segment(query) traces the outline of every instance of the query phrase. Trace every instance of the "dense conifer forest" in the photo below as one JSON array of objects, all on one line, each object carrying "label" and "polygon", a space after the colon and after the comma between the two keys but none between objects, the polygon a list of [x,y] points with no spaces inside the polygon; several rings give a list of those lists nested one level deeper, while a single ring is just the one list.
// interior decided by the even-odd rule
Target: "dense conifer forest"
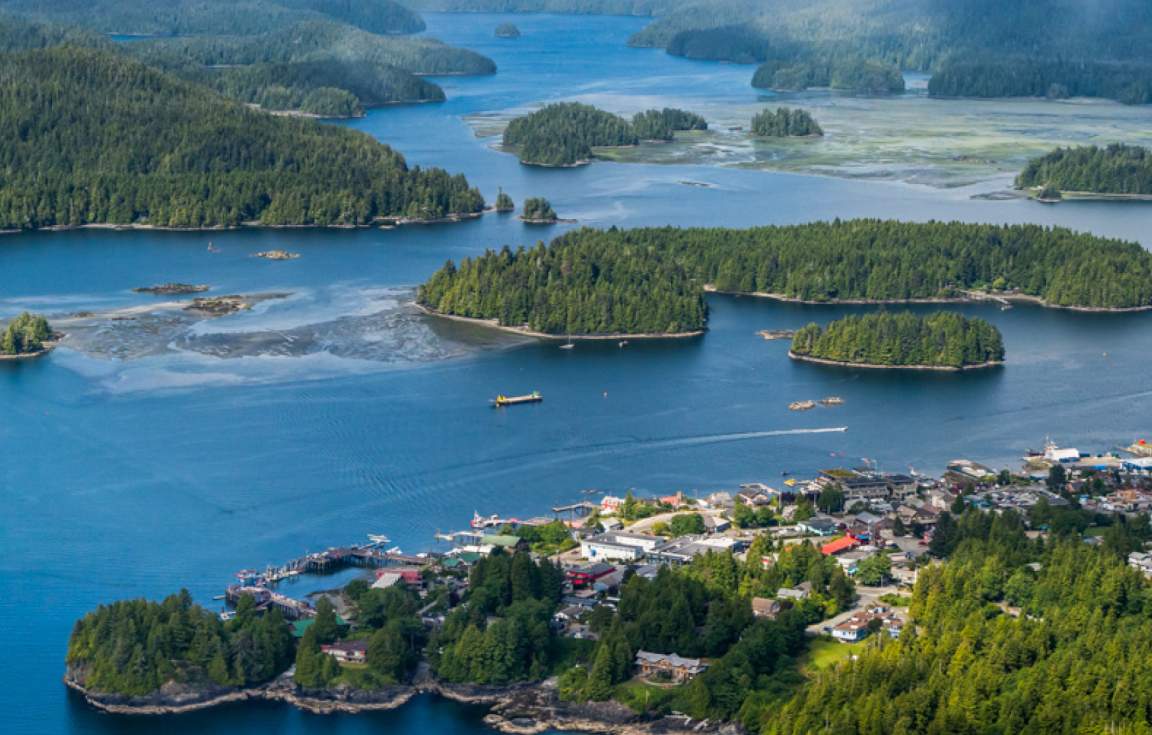
[{"label": "dense conifer forest", "polygon": [[107,223],[181,227],[236,225],[254,220],[263,224],[363,224],[383,215],[430,218],[481,211],[484,199],[463,178],[435,169],[410,169],[399,154],[365,135],[308,121],[284,119],[250,111],[207,91],[112,53],[72,47],[4,55],[0,72],[0,229]]},{"label": "dense conifer forest", "polygon": [[1152,306],[1152,255],[1137,244],[1106,239],[1065,229],[1028,225],[997,226],[950,222],[915,223],[879,220],[840,221],[746,229],[703,228],[581,229],[530,249],[491,251],[478,258],[446,264],[421,287],[419,301],[437,311],[462,316],[498,320],[500,324],[556,334],[663,333],[702,329],[707,317],[701,291],[705,283],[722,292],[761,293],[814,302],[857,300],[887,302],[964,296],[965,289],[1013,292],[1040,298],[1050,305],[1102,309]]},{"label": "dense conifer forest", "polygon": [[11,320],[0,335],[0,355],[18,355],[36,353],[44,348],[44,342],[52,338],[53,332],[47,320],[42,316],[25,312]]},{"label": "dense conifer forest", "polygon": [[641,140],[671,141],[677,130],[707,130],[707,122],[699,115],[675,108],[653,109],[636,114],[631,121],[617,115],[580,103],[554,103],[527,115],[511,120],[503,135],[503,145],[515,149],[522,163],[549,166],[570,166],[592,160],[594,147],[625,146],[635,145]]},{"label": "dense conifer forest", "polygon": [[561,237],[548,247],[540,244],[531,249],[503,250],[463,261],[458,266],[450,261],[420,288],[418,300],[427,307],[445,314],[498,320],[499,324],[559,335],[678,333],[703,329],[707,312],[702,295],[682,269],[650,247],[620,248],[616,242]]},{"label": "dense conifer forest", "polygon": [[193,603],[186,590],[157,603],[140,600],[122,601],[99,607],[76,623],[68,647],[67,664],[81,674],[86,687],[95,691],[131,695],[146,695],[170,681],[201,687],[245,686],[268,681],[290,665],[295,649],[289,628],[279,613],[257,614],[250,597],[244,597],[233,620],[223,624],[218,616]]},{"label": "dense conifer forest", "polygon": [[845,732],[902,735],[909,733],[1143,733],[1152,717],[1152,665],[1145,653],[1152,644],[1149,585],[1139,572],[1126,566],[1124,557],[1132,547],[1090,546],[1076,535],[1030,542],[1019,516],[1010,511],[1000,515],[969,510],[961,518],[941,518],[946,530],[935,532],[952,556],[946,565],[922,567],[910,610],[915,625],[908,625],[898,640],[875,639],[851,660],[821,673],[783,707],[761,721],[764,735],[804,735],[815,732]]},{"label": "dense conifer forest", "polygon": [[284,27],[303,20],[330,19],[354,25],[372,33],[417,33],[426,27],[419,15],[392,0],[169,0],[163,3],[143,0],[0,0],[0,11],[36,20],[88,28],[102,33],[168,36],[187,35],[240,35],[262,33],[272,28]]},{"label": "dense conifer forest", "polygon": [[1152,64],[1136,62],[1042,60],[1005,56],[988,59],[951,59],[942,63],[929,82],[929,93],[934,96],[991,98],[1002,97],[1043,97],[1054,99],[1083,96],[1109,98],[1128,104],[1152,104]]},{"label": "dense conifer forest", "polygon": [[925,316],[905,312],[897,314],[883,312],[861,315],[849,315],[824,326],[812,323],[797,331],[792,340],[791,355],[840,362],[892,367],[911,366],[958,368],[1002,362],[1004,358],[1004,345],[998,329],[984,320],[949,312],[940,312]]},{"label": "dense conifer forest", "polygon": [[[546,198],[538,197],[531,197],[524,200],[522,218],[533,222],[548,223],[557,221],[558,217],[550,202]],[[510,197],[506,204],[511,207]],[[503,211],[511,211],[509,208]]]},{"label": "dense conifer forest", "polygon": [[1031,160],[1017,178],[1016,185],[1021,188],[1043,187],[1050,191],[1086,192],[1095,193],[1152,195],[1152,151],[1146,148],[1121,144],[1114,144],[1106,147],[1089,146],[1070,148],[1059,148],[1041,157]]},{"label": "dense conifer forest", "polygon": [[826,61],[820,60],[807,61],[785,57],[766,60],[756,70],[752,79],[752,87],[792,91],[801,91],[811,87],[828,87],[835,89],[870,94],[899,93],[905,91],[905,80],[898,66],[892,63],[847,56]]},{"label": "dense conifer forest", "polygon": [[806,110],[780,107],[774,111],[766,109],[754,115],[751,121],[751,129],[754,135],[765,137],[816,137],[823,136],[823,130],[813,117]]}]

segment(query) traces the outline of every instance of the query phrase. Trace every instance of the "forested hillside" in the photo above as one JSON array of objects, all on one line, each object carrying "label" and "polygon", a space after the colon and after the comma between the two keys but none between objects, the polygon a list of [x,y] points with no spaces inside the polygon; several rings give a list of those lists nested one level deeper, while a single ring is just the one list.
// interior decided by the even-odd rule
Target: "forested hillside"
[{"label": "forested hillside", "polygon": [[988,289],[1036,296],[1053,305],[1102,309],[1152,306],[1152,254],[1137,244],[1101,238],[1064,229],[1029,225],[996,226],[949,222],[916,223],[876,220],[838,221],[747,229],[701,228],[583,229],[558,237],[548,246],[513,252],[507,249],[456,265],[450,263],[433,275],[420,291],[420,302],[448,314],[499,320],[504,325],[529,325],[535,330],[558,334],[683,331],[702,328],[707,314],[700,293],[706,283],[723,292],[762,293],[809,301],[865,300],[895,302],[924,298],[962,297],[964,289]]},{"label": "forested hillside", "polygon": [[792,57],[778,56],[765,60],[756,70],[752,79],[752,87],[792,91],[800,91],[813,87],[828,87],[833,89],[871,94],[899,93],[905,91],[905,81],[899,67],[894,63],[867,59],[849,55],[836,58],[808,60]]},{"label": "forested hillside", "polygon": [[1017,187],[1048,187],[1059,191],[1116,194],[1152,195],[1152,151],[1143,147],[1114,144],[1106,147],[1091,146],[1070,148],[1059,148],[1041,157],[1031,160],[1017,178]]},{"label": "forested hillside", "polygon": [[0,11],[37,20],[84,27],[103,33],[169,36],[206,34],[240,35],[261,33],[305,20],[333,19],[351,24],[373,33],[415,33],[424,29],[424,22],[417,14],[392,0],[169,0],[161,3],[150,0],[0,0]]},{"label": "forested hillside", "polygon": [[4,55],[0,64],[0,229],[107,223],[184,227],[235,225],[252,220],[267,224],[363,224],[381,216],[436,217],[480,211],[484,200],[463,178],[437,170],[409,169],[399,154],[363,134],[306,121],[278,118],[252,111],[118,55],[94,50],[62,48]]},{"label": "forested hillside", "polygon": [[1152,646],[1149,583],[1112,548],[1090,546],[1078,538],[1030,543],[1018,516],[1010,511],[1000,516],[969,511],[956,523],[949,518],[952,540],[960,543],[948,564],[921,568],[910,611],[914,621],[899,638],[866,646],[853,659],[822,673],[781,709],[761,721],[765,735],[806,735],[810,733],[870,733],[876,735],[905,735],[911,733],[1128,733],[1143,733],[1152,719],[1152,660],[1145,654]]},{"label": "forested hillside", "polygon": [[[742,63],[771,62],[756,78],[755,86],[797,88],[808,79],[832,79],[823,69],[831,59],[856,58],[873,69],[851,84],[852,72],[840,79],[845,89],[895,88],[894,68],[936,72],[930,93],[947,96],[1101,96],[1132,103],[1152,102],[1152,72],[1147,50],[1152,40],[1152,5],[1144,0],[965,0],[724,0],[695,0],[678,4],[632,38],[632,45],[662,47],[677,55]],[[775,79],[780,68],[790,70]],[[803,86],[824,86],[810,81]]]},{"label": "forested hillside", "polygon": [[882,312],[862,315],[850,315],[832,322],[825,327],[812,323],[797,331],[793,338],[790,352],[795,356],[840,362],[892,367],[904,366],[960,368],[1004,361],[1004,349],[1002,338],[997,328],[983,320],[949,312],[940,312],[925,316],[906,313],[895,314]]}]

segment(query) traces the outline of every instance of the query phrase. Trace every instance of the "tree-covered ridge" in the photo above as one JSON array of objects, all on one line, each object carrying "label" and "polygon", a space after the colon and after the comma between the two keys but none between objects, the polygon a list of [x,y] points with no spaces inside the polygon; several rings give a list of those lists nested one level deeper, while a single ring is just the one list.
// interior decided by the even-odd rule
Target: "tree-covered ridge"
[{"label": "tree-covered ridge", "polygon": [[0,335],[0,355],[19,355],[36,353],[44,349],[44,342],[51,339],[53,335],[53,330],[44,316],[24,312],[11,320]]},{"label": "tree-covered ridge", "polygon": [[756,70],[751,81],[752,87],[792,91],[802,91],[811,87],[827,87],[835,89],[870,94],[899,93],[905,91],[905,81],[899,67],[894,63],[851,56],[844,56],[832,59],[820,59],[806,60],[783,56],[766,60]]},{"label": "tree-covered ridge", "polygon": [[1028,542],[1019,518],[1010,511],[1002,516],[967,512],[959,523],[975,529],[946,565],[921,568],[910,611],[915,625],[907,625],[900,639],[866,647],[852,660],[825,672],[762,725],[765,735],[798,735],[816,732],[843,732],[903,735],[914,733],[1143,733],[1152,719],[1152,662],[1146,654],[1152,644],[1149,583],[1112,551],[1087,545],[1078,538],[1039,545]]},{"label": "tree-covered ridge", "polygon": [[67,663],[74,678],[92,692],[127,695],[145,695],[156,691],[169,681],[202,687],[245,686],[271,680],[292,662],[293,642],[289,628],[277,611],[257,615],[251,597],[243,597],[234,619],[225,624],[215,615],[195,604],[186,590],[159,603],[142,600],[121,601],[95,609],[76,622],[68,646]]},{"label": "tree-covered ridge", "polygon": [[674,108],[652,109],[637,114],[630,120],[582,103],[551,103],[533,113],[511,120],[503,135],[503,145],[515,149],[522,163],[550,166],[568,166],[591,161],[594,147],[626,146],[636,145],[641,140],[673,140],[675,130],[707,130],[707,123],[700,115]]},{"label": "tree-covered ridge", "polygon": [[35,22],[5,13],[0,3],[0,52],[31,50],[67,44],[81,46],[110,48],[113,44],[100,34],[82,29],[49,23]]},{"label": "tree-covered ridge", "polygon": [[897,314],[881,312],[861,315],[849,315],[832,322],[825,327],[812,323],[798,330],[793,337],[790,351],[793,355],[840,362],[894,367],[911,366],[959,368],[1003,362],[1004,348],[1000,330],[986,321],[950,312],[939,312],[925,316],[905,312]]},{"label": "tree-covered ridge", "polygon": [[419,289],[418,302],[438,312],[473,318],[496,319],[503,326],[525,326],[534,331],[560,335],[590,335],[660,333],[672,334],[700,330],[705,326],[707,310],[701,293],[682,267],[663,255],[656,243],[623,247],[615,240],[576,236],[559,238],[546,248],[542,243],[531,249],[491,251],[476,259],[466,259],[457,266],[450,261]]},{"label": "tree-covered ridge", "polygon": [[823,130],[807,110],[779,107],[774,111],[766,109],[754,115],[751,121],[751,129],[754,135],[765,137],[816,137],[823,136]]},{"label": "tree-covered ridge", "polygon": [[151,35],[244,35],[261,33],[305,20],[331,19],[348,23],[373,33],[414,33],[424,30],[425,26],[419,15],[392,0],[169,0],[161,4],[147,0],[0,0],[0,10],[32,19],[88,28],[103,33]]},{"label": "tree-covered ridge", "polygon": [[1144,61],[1115,61],[1047,59],[1024,58],[1006,55],[993,58],[950,58],[942,62],[929,81],[929,93],[934,96],[991,98],[1004,97],[1043,97],[1054,99],[1083,96],[1109,98],[1128,104],[1152,104],[1152,65]]},{"label": "tree-covered ridge", "polygon": [[329,60],[348,62],[369,62],[394,67],[418,74],[487,74],[495,72],[495,65],[490,59],[470,50],[454,47],[432,38],[384,36],[367,32],[345,24],[323,20],[311,20],[251,36],[233,36],[225,35],[144,40],[127,45],[125,49],[148,63],[168,66],[193,63],[205,66],[223,66]]},{"label": "tree-covered ridge", "polygon": [[1059,148],[1043,156],[1030,160],[1016,180],[1017,187],[1042,187],[1058,191],[1152,195],[1152,151],[1146,148],[1121,144],[1113,144],[1106,147],[1091,146]]},{"label": "tree-covered ridge", "polygon": [[431,218],[481,211],[484,199],[463,178],[435,169],[408,168],[400,154],[362,134],[309,121],[278,118],[254,111],[117,55],[93,50],[61,48],[3,56],[0,66],[0,229],[107,223],[184,227],[235,225],[245,222],[312,225],[363,224],[383,215]]},{"label": "tree-covered ridge", "polygon": [[594,146],[620,146],[635,145],[638,141],[628,121],[618,116],[585,104],[572,102],[550,104],[528,115],[513,119],[504,131],[503,145],[516,148],[521,162],[539,165],[569,165],[589,160]]},{"label": "tree-covered ridge", "polygon": [[328,117],[352,117],[364,114],[365,109],[392,103],[442,101],[445,97],[442,89],[434,84],[403,70],[370,62],[350,62],[335,60],[324,60],[255,65],[202,70],[188,77],[194,80],[204,82],[225,96],[270,110],[297,110],[304,113]]},{"label": "tree-covered ridge", "polygon": [[[1146,50],[1152,41],[1152,5],[1143,0],[1110,0],[1104,4],[1077,0],[821,0],[696,0],[678,4],[631,38],[632,45],[662,47],[677,55],[745,63],[772,61],[790,69],[776,81],[776,69],[770,67],[757,76],[756,86],[794,88],[830,76],[820,69],[836,58],[858,58],[875,67],[846,88],[867,91],[889,79],[895,86],[894,68],[934,72],[931,93],[946,96],[1100,96],[1136,103],[1152,101],[1152,76]],[[858,76],[850,71],[844,83]]]}]

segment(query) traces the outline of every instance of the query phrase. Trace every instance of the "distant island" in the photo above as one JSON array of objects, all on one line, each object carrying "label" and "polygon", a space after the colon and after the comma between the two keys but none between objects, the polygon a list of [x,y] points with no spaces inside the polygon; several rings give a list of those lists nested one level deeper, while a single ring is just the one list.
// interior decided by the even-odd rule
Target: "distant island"
[{"label": "distant island", "polygon": [[526,198],[523,205],[523,212],[520,218],[525,222],[531,224],[551,224],[558,221],[558,216],[550,203],[546,198],[538,197]]},{"label": "distant island", "polygon": [[754,115],[751,121],[751,129],[754,135],[762,137],[820,137],[824,134],[822,129],[807,110],[779,107],[774,111],[766,109]]},{"label": "distant island", "polygon": [[1137,244],[1036,225],[990,225],[949,222],[920,223],[877,220],[838,221],[745,229],[660,227],[625,230],[580,229],[530,249],[503,250],[442,267],[419,290],[418,301],[429,310],[536,335],[697,334],[707,326],[706,290],[809,303],[947,303],[994,299],[1030,302],[1045,306],[1102,312],[1152,309],[1152,254]]},{"label": "distant island", "polygon": [[1016,180],[1017,188],[1034,190],[1041,200],[1052,200],[1071,195],[1079,198],[1152,199],[1152,150],[1143,147],[1120,144],[1113,144],[1106,147],[1090,146],[1059,148],[1043,156],[1030,160]]},{"label": "distant island", "polygon": [[907,369],[959,370],[996,366],[1004,362],[1004,348],[1000,330],[986,321],[949,312],[939,312],[925,316],[905,312],[897,314],[883,312],[861,315],[850,315],[831,322],[825,327],[812,323],[798,330],[793,336],[789,356],[797,360],[852,367]]},{"label": "distant island", "polygon": [[497,26],[495,30],[495,36],[499,38],[512,39],[516,39],[521,36],[521,32],[515,24],[509,22],[505,22]]},{"label": "distant island", "polygon": [[208,228],[256,225],[365,226],[387,216],[428,221],[482,212],[484,199],[464,178],[436,169],[409,168],[400,154],[362,133],[305,120],[279,118],[251,110],[117,54],[100,50],[61,47],[6,55],[0,69],[0,107],[6,121],[30,132],[23,140],[10,139],[7,146],[20,164],[5,170],[5,186],[0,193],[0,229],[30,229],[104,224],[170,228]]},{"label": "distant island", "polygon": [[671,141],[675,131],[708,129],[706,121],[697,114],[671,108],[649,110],[636,114],[631,121],[619,116],[582,103],[554,103],[527,115],[511,120],[503,135],[503,147],[515,150],[521,162],[530,165],[557,167],[572,167],[590,163],[596,147],[635,146],[642,140]]},{"label": "distant island", "polygon": [[209,291],[209,286],[201,284],[193,284],[170,282],[171,283],[160,284],[152,286],[138,287],[131,289],[136,293],[144,293],[156,295],[184,295]]},{"label": "distant island", "polygon": [[0,337],[0,359],[20,359],[39,356],[45,353],[55,346],[54,341],[59,338],[53,331],[45,317],[24,312],[9,322]]},{"label": "distant island", "polygon": [[893,63],[852,56],[830,59],[815,59],[775,58],[758,65],[751,82],[752,87],[788,91],[802,91],[815,86],[867,94],[892,94],[904,92],[906,85],[901,69]]}]

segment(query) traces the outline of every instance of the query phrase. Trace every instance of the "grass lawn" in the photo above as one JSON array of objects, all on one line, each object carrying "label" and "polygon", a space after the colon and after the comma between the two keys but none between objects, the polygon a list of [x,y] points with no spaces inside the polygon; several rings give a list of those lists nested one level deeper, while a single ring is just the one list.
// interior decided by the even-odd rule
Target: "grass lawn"
[{"label": "grass lawn", "polygon": [[634,679],[617,685],[614,695],[615,699],[638,713],[660,709],[662,705],[670,703],[679,693],[679,686],[660,686],[649,684],[638,679]]},{"label": "grass lawn", "polygon": [[820,638],[812,641],[809,646],[809,650],[801,660],[801,669],[807,672],[814,672],[824,670],[844,661],[853,653],[859,653],[868,642],[867,640],[851,643],[841,643],[828,638]]}]

